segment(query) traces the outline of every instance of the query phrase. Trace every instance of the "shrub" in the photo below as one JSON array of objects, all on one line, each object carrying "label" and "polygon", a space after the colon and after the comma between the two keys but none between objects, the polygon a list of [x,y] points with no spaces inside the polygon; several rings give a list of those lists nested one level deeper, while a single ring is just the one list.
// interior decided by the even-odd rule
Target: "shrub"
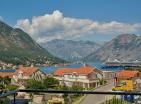
[{"label": "shrub", "polygon": [[7,85],[6,88],[11,91],[11,90],[15,90],[19,87],[18,86],[14,85]]}]

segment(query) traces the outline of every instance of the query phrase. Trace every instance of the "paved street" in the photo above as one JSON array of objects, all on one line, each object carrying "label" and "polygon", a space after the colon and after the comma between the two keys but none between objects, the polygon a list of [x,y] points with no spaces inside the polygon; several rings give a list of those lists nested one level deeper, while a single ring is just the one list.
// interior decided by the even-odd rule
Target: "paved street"
[{"label": "paved street", "polygon": [[[82,100],[81,104],[99,104],[103,102],[107,99],[109,99],[113,96],[111,95],[94,95],[90,94],[92,95],[87,95],[83,101]],[[96,89],[95,91],[111,91],[112,87],[113,87],[113,83],[111,83],[109,84]]]}]

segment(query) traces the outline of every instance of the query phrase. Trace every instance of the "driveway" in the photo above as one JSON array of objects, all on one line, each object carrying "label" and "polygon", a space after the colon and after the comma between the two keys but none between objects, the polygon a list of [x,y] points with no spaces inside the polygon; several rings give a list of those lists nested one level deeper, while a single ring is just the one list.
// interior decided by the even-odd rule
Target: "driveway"
[{"label": "driveway", "polygon": [[[113,97],[113,95],[99,95],[89,94],[91,95],[87,95],[80,104],[99,104],[105,101],[105,100],[109,99]],[[96,89],[95,91],[106,91],[104,92],[108,91],[111,91],[113,86],[114,86],[113,83],[109,83],[108,85],[103,86]]]}]

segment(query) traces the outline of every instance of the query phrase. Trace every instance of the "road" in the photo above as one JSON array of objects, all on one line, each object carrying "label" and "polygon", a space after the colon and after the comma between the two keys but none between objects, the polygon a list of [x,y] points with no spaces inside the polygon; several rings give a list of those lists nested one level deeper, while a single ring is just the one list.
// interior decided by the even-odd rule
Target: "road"
[{"label": "road", "polygon": [[[80,104],[99,104],[103,102],[107,99],[113,98],[112,97],[112,95],[94,95],[90,94],[89,96],[88,94]],[[109,84],[98,88],[94,91],[111,91],[112,87],[113,87],[113,83],[111,83]]]}]

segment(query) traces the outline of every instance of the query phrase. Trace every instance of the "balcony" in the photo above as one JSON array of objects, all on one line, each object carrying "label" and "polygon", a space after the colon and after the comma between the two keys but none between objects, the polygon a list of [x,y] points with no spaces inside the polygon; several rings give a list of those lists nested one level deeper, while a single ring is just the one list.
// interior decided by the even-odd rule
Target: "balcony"
[{"label": "balcony", "polygon": [[[90,104],[140,104],[141,100],[141,93],[139,92],[116,92],[108,91],[110,92],[92,91],[81,91],[59,90],[53,90],[39,89],[33,90],[35,89],[18,89],[20,90],[16,90],[4,93],[0,95],[0,100],[4,100],[3,101],[3,102],[1,101],[0,104],[87,104],[85,103]],[[91,98],[96,98],[94,99],[89,99],[94,103],[89,103],[91,102],[84,99],[88,97],[86,96],[91,96]],[[20,96],[18,95],[23,93],[23,94],[26,93],[30,96],[26,97]],[[64,99],[60,98],[59,97],[59,96],[64,96]],[[54,97],[51,98],[54,94],[56,97],[56,98]],[[44,99],[43,97],[44,95]],[[32,95],[32,98],[31,96]]]}]

